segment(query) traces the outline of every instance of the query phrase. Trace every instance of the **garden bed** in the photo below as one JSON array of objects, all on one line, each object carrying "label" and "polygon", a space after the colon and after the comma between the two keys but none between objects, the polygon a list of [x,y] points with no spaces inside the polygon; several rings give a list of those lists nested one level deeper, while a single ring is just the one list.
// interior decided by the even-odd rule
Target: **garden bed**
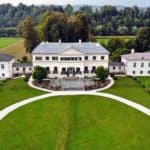
[{"label": "garden bed", "polygon": [[84,86],[84,90],[86,91],[91,90],[98,89],[102,88],[106,86],[110,83],[110,80],[106,80],[102,82],[100,80],[99,82],[97,81],[93,84],[92,85],[88,85]]},{"label": "garden bed", "polygon": [[62,91],[62,86],[52,85],[50,84],[50,80],[45,80],[41,83],[36,82],[38,81],[33,81],[33,84],[38,87],[43,88],[50,90],[57,91]]}]

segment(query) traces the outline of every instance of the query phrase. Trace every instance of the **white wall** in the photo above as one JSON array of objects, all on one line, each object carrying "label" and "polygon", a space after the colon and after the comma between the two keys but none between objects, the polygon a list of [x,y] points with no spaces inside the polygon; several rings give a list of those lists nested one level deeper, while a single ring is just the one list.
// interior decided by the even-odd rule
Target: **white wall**
[{"label": "white wall", "polygon": [[[11,77],[13,76],[12,71],[12,66],[15,61],[15,59],[11,59],[13,60],[6,62],[8,61],[4,61],[0,62],[0,79],[12,78]],[[1,65],[4,65],[4,69],[1,68]]]},{"label": "white wall", "polygon": [[115,69],[113,66],[109,66],[109,72],[112,73],[124,73],[125,69],[125,67],[123,66],[115,66]]},{"label": "white wall", "polygon": [[[61,75],[62,68],[68,68],[72,67],[76,68],[80,68],[80,69],[83,73],[82,75],[77,75],[75,76],[84,77],[84,75],[88,76],[92,76],[96,74],[92,73],[91,74],[92,67],[95,66],[96,68],[100,66],[102,66],[106,68],[108,68],[109,60],[109,55],[107,54],[88,54],[83,54],[75,50],[71,49],[69,50],[68,48],[68,51],[65,51],[58,55],[42,54],[44,55],[38,54],[33,54],[32,59],[33,57],[33,67],[39,66],[44,67],[49,67],[50,69],[51,74],[48,76],[53,77],[64,77],[64,75]],[[62,57],[80,57],[83,59],[80,61],[61,61],[60,58]],[[52,74],[53,70],[53,69],[55,66],[58,67],[58,74]],[[84,74],[84,68],[86,66],[87,66],[90,72],[89,74]],[[58,61],[53,61],[52,58],[54,56],[58,56]],[[38,56],[40,56],[44,59],[40,60],[37,60],[34,58]],[[46,56],[49,56],[50,58],[49,60],[45,60]],[[106,58],[103,60],[101,60],[101,56],[103,56]],[[93,56],[96,56],[97,59],[95,60],[93,60]],[[88,56],[88,60],[85,60],[85,56]]]},{"label": "white wall", "polygon": [[[150,76],[150,65],[149,67],[150,60],[139,60],[133,61],[129,60],[131,61],[123,59],[122,60],[125,64],[125,71],[126,75],[137,76]],[[142,67],[141,68],[141,63],[144,63],[144,66]],[[136,63],[136,67],[134,67],[134,63]],[[143,73],[142,74],[140,73],[142,70]],[[135,71],[135,74],[132,72]]]},{"label": "white wall", "polygon": [[[27,74],[32,73],[32,67],[28,66],[24,67],[15,67],[12,68],[13,74],[13,75],[18,74],[25,74],[23,73]],[[24,73],[24,69],[22,68],[25,68],[25,72]],[[30,69],[31,67],[31,71]],[[18,71],[18,69],[19,69],[19,70]]]}]

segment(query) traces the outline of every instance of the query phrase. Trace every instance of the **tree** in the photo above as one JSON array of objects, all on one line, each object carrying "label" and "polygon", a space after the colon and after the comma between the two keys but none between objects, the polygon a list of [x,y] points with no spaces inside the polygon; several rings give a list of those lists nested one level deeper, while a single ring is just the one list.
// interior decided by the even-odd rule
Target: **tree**
[{"label": "tree", "polygon": [[109,48],[110,52],[114,52],[116,49],[124,47],[123,46],[123,41],[120,39],[116,37],[115,38],[111,38],[108,42],[108,50]]},{"label": "tree", "polygon": [[73,8],[69,3],[65,8],[65,13],[68,17],[69,16],[73,15]]},{"label": "tree", "polygon": [[22,62],[27,62],[28,61],[28,57],[27,56],[23,56],[22,58]]},{"label": "tree", "polygon": [[139,30],[135,41],[136,51],[142,52],[145,51],[150,50],[150,27],[144,27],[146,28],[142,28]]},{"label": "tree", "polygon": [[39,39],[35,29],[35,25],[34,20],[30,17],[26,17],[24,21],[21,23],[20,28],[21,34],[24,39],[25,39],[24,43],[26,50],[26,51],[31,53],[34,48],[38,45],[39,41]]},{"label": "tree", "polygon": [[106,69],[103,67],[98,67],[96,70],[96,76],[99,80],[100,78],[100,81],[106,81],[104,80],[108,77],[109,73],[108,69]]},{"label": "tree", "polygon": [[111,54],[111,60],[114,61],[119,61],[117,62],[121,61],[121,55],[126,54],[130,52],[130,50],[125,48],[118,48],[116,51]]},{"label": "tree", "polygon": [[64,42],[68,41],[67,40],[67,18],[64,13],[56,12],[54,12],[50,14],[45,14],[43,19],[41,23],[39,25],[37,31],[38,29],[38,32],[39,36],[42,41],[56,42],[60,39]]},{"label": "tree", "polygon": [[47,75],[47,70],[44,68],[37,66],[34,71],[33,74],[33,79],[34,79],[39,83],[40,83],[44,80],[42,79],[45,79]]}]

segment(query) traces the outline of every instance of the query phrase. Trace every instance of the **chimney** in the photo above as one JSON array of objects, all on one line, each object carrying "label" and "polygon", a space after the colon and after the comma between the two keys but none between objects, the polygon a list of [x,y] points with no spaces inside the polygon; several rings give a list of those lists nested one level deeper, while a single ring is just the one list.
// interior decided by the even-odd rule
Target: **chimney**
[{"label": "chimney", "polygon": [[100,47],[100,44],[98,43],[96,43],[96,47]]},{"label": "chimney", "polygon": [[134,54],[135,53],[135,49],[131,49],[131,54]]},{"label": "chimney", "polygon": [[83,43],[82,42],[81,38],[80,40],[79,38],[79,44]]},{"label": "chimney", "polygon": [[61,39],[60,38],[58,42],[59,42],[60,45],[61,43]]}]

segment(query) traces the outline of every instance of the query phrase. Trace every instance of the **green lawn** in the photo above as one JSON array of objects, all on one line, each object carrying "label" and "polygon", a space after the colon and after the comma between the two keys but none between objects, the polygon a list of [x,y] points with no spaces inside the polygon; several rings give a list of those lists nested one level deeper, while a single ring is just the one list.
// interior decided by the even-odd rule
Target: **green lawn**
[{"label": "green lawn", "polygon": [[11,104],[15,104],[14,103],[24,99],[39,95],[43,94],[46,92],[42,92],[38,90],[33,89],[29,87],[28,88],[27,82],[25,82],[23,78],[19,78],[21,79],[10,80],[6,82],[2,85],[1,80],[0,83],[0,110]]},{"label": "green lawn", "polygon": [[99,36],[95,37],[97,42],[98,42],[104,46],[107,46],[108,45],[108,41],[112,38],[115,38],[116,37],[121,39],[125,41],[130,40],[128,39],[133,39],[136,37],[134,36]]},{"label": "green lawn", "polygon": [[141,85],[131,78],[127,77],[119,77],[117,81],[115,81],[115,85],[111,88],[103,92],[111,93],[122,97],[127,98],[138,103],[143,105],[149,108],[150,108],[150,93],[146,92],[141,86]]},{"label": "green lawn", "polygon": [[15,43],[20,40],[22,39],[20,38],[0,38],[0,49],[3,48],[7,47]]},{"label": "green lawn", "polygon": [[99,150],[149,150],[150,144],[150,118],[144,114],[121,103],[108,99],[100,97],[92,96],[66,96],[64,97],[54,97],[39,101],[25,106],[8,115],[4,120],[0,121],[0,150],[32,150],[34,149],[39,150]]}]

